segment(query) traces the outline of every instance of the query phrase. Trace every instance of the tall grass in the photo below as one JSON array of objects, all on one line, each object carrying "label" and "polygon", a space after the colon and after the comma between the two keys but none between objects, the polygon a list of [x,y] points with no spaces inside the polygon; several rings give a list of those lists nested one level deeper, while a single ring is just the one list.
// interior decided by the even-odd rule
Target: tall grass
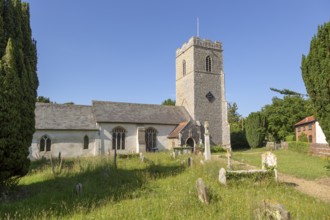
[{"label": "tall grass", "polygon": [[[289,174],[298,177],[312,180],[324,177],[329,177],[330,173],[325,169],[327,163],[326,159],[310,155],[289,150],[279,150],[272,152],[277,156],[278,168],[279,172]],[[255,149],[246,151],[234,152],[232,157],[233,159],[259,167],[261,167],[261,154],[267,150],[264,148]]]},{"label": "tall grass", "polygon": [[[293,218],[306,219],[325,219],[330,215],[329,204],[299,193],[290,186],[274,183],[271,179],[266,179],[255,182],[250,179],[229,180],[227,186],[220,185],[217,180],[219,169],[226,166],[225,160],[214,160],[203,165],[199,162],[202,158],[198,156],[193,156],[193,167],[187,167],[187,155],[182,155],[174,160],[169,153],[156,153],[154,154],[146,154],[147,162],[142,162],[137,158],[118,159],[117,171],[115,170],[110,159],[105,157],[83,158],[75,160],[64,160],[62,172],[57,176],[51,175],[50,166],[45,162],[33,163],[33,167],[29,175],[23,178],[20,183],[20,190],[25,193],[23,198],[1,204],[0,213],[0,219],[254,219],[253,212],[264,199],[269,199],[283,204],[292,214]],[[203,178],[210,196],[210,205],[205,205],[200,203],[197,197],[196,188],[196,181],[199,177]],[[79,196],[74,195],[72,191],[73,186],[80,181],[83,185],[83,194]]]}]

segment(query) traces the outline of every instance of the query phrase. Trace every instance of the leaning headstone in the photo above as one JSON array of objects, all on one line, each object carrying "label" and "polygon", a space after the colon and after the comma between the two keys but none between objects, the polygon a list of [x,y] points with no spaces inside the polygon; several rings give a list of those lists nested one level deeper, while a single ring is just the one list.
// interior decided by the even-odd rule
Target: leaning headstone
[{"label": "leaning headstone", "polygon": [[254,211],[255,219],[261,220],[264,219],[283,220],[289,220],[291,219],[290,214],[290,212],[285,209],[281,204],[269,202],[270,201],[264,201],[262,205],[260,205],[260,207]]},{"label": "leaning headstone", "polygon": [[188,160],[188,167],[191,167],[193,162],[193,158],[191,157],[189,157]]},{"label": "leaning headstone", "polygon": [[142,152],[140,152],[140,161],[143,162],[144,162],[145,158]]},{"label": "leaning headstone", "polygon": [[276,155],[272,153],[269,151],[266,152],[261,155],[262,159],[262,169],[266,169],[277,168],[277,159]]},{"label": "leaning headstone", "polygon": [[83,183],[79,183],[75,185],[75,189],[74,190],[76,195],[80,196],[80,194],[81,196],[83,191],[82,184]]},{"label": "leaning headstone", "polygon": [[176,152],[174,151],[173,150],[172,155],[173,159],[177,158],[176,157]]},{"label": "leaning headstone", "polygon": [[202,179],[200,178],[199,177],[196,183],[197,191],[199,200],[203,203],[209,204],[209,199],[207,194],[207,190],[205,185]]},{"label": "leaning headstone", "polygon": [[224,185],[226,185],[226,170],[223,168],[222,167],[219,171],[219,182]]}]

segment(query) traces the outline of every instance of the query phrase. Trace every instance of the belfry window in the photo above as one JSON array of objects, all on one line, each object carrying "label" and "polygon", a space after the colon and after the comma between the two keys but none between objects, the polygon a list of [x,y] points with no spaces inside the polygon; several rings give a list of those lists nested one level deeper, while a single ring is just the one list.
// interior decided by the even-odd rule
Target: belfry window
[{"label": "belfry window", "polygon": [[84,137],[84,145],[83,149],[88,149],[89,145],[89,138],[86,134]]},{"label": "belfry window", "polygon": [[206,61],[205,65],[206,63],[206,66],[205,68],[206,72],[211,72],[212,70],[212,61],[210,56],[207,56],[205,61]]},{"label": "belfry window", "polygon": [[146,151],[148,152],[151,151],[155,151],[157,148],[157,130],[151,127],[145,130]]},{"label": "belfry window", "polygon": [[119,150],[124,150],[125,148],[125,136],[126,130],[124,128],[120,127],[117,127],[112,130],[112,149],[118,148],[116,149]]},{"label": "belfry window", "polygon": [[51,139],[46,135],[44,135],[40,140],[40,152],[47,151],[51,151]]},{"label": "belfry window", "polygon": [[186,62],[187,61],[183,60],[182,65],[183,72],[183,76],[187,75],[186,74]]}]

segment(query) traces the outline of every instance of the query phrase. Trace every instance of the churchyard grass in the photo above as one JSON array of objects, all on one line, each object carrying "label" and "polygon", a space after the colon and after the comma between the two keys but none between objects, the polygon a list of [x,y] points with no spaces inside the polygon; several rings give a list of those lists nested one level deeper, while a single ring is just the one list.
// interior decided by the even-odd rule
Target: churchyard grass
[{"label": "churchyard grass", "polygon": [[[293,219],[326,219],[330,214],[329,204],[296,191],[292,186],[275,183],[272,178],[257,181],[247,178],[235,180],[228,180],[228,185],[224,186],[218,183],[218,173],[220,168],[227,165],[221,160],[213,160],[202,165],[200,161],[202,156],[193,156],[193,163],[192,167],[187,167],[187,158],[193,155],[182,155],[172,158],[169,152],[145,154],[146,161],[141,162],[139,158],[119,158],[116,171],[113,166],[113,160],[108,157],[101,157],[83,158],[72,160],[64,160],[62,172],[55,176],[51,174],[51,169],[48,161],[42,162],[33,162],[30,173],[20,181],[20,199],[3,202],[0,208],[0,219],[254,219],[253,212],[264,199],[280,203],[291,212]],[[197,198],[196,181],[200,176],[206,184],[210,199],[210,204],[206,205],[201,203]],[[73,186],[80,182],[83,186],[83,191],[80,196],[73,194]]]},{"label": "churchyard grass", "polygon": [[[288,150],[279,150],[275,151],[271,151],[277,156],[278,167],[278,171],[284,173],[295,176],[301,178],[312,180],[317,179],[324,177],[330,177],[330,172],[326,168],[327,162],[327,158],[322,158],[315,156],[309,155],[306,153],[300,153]],[[257,167],[261,168],[261,154],[268,150],[264,147],[265,148],[259,148],[243,151],[238,151],[233,153],[232,159],[245,163],[253,165]]]}]

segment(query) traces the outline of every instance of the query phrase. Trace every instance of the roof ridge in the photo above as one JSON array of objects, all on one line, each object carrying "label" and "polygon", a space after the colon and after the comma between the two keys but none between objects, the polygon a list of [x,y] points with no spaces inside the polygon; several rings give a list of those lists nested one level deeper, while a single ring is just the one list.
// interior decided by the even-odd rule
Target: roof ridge
[{"label": "roof ridge", "polygon": [[75,104],[57,103],[50,103],[36,102],[36,106],[37,105],[43,106],[41,105],[48,106],[46,105],[51,106],[68,106],[83,107],[92,107],[92,105]]},{"label": "roof ridge", "polygon": [[183,106],[177,106],[167,105],[157,104],[141,103],[134,103],[124,102],[108,101],[104,101],[92,100],[93,105],[98,102],[99,103],[103,103],[116,104],[120,104],[135,105],[153,106],[170,107],[168,108],[181,107],[185,107]]}]

